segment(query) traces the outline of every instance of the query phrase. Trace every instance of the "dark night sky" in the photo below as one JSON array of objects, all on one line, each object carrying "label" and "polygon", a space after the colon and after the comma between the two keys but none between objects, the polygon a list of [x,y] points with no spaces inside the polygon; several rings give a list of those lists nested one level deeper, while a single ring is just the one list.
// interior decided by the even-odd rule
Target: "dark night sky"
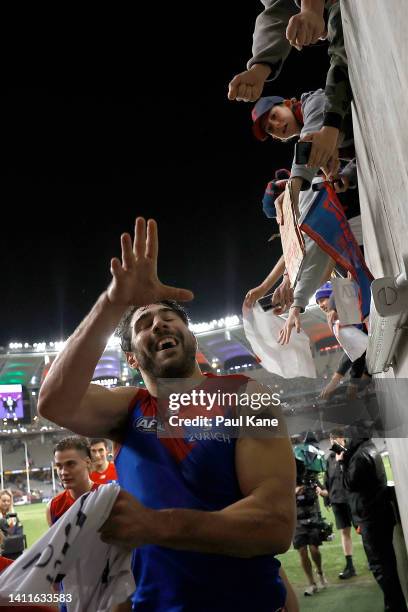
[{"label": "dark night sky", "polygon": [[[2,111],[1,209],[1,257],[2,265],[0,342],[54,340],[69,335],[110,280],[109,259],[119,253],[119,233],[132,229],[136,214],[158,219],[160,244],[159,274],[162,281],[192,289],[197,297],[188,308],[195,322],[239,312],[244,294],[264,278],[280,254],[279,244],[266,242],[277,226],[263,216],[261,202],[264,187],[277,168],[290,165],[293,144],[258,143],[251,135],[250,105],[226,100],[227,85],[232,76],[243,69],[250,54],[253,24],[261,3],[240,4],[232,15],[217,4],[217,11],[187,2],[167,15],[159,4],[156,15],[142,13],[136,17],[123,13],[99,15],[98,23],[81,14],[81,25],[65,23],[64,31],[43,29],[28,37],[20,35],[9,52],[16,84],[3,91],[0,100]],[[328,58],[325,44],[299,52],[293,50],[280,78],[264,92],[290,97],[324,85]]]}]

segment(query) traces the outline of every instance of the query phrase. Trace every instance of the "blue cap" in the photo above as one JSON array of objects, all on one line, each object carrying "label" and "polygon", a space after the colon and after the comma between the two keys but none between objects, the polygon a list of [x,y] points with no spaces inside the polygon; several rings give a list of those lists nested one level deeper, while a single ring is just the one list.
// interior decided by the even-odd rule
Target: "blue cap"
[{"label": "blue cap", "polygon": [[316,291],[315,296],[316,304],[321,299],[326,298],[331,296],[333,291],[331,282],[329,281],[323,285]]},{"label": "blue cap", "polygon": [[267,97],[261,97],[255,105],[252,110],[253,128],[253,132],[256,138],[262,141],[266,140],[269,136],[265,130],[264,125],[266,117],[265,116],[270,110],[273,106],[278,105],[284,102],[284,98],[277,96],[271,96]]}]

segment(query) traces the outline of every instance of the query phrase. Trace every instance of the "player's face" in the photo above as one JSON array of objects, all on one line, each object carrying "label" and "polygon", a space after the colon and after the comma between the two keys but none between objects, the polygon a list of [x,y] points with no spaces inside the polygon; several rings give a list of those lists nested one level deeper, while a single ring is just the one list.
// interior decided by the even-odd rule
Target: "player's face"
[{"label": "player's face", "polygon": [[329,299],[330,298],[326,297],[318,300],[318,305],[321,309],[322,310],[327,313],[329,310]]},{"label": "player's face", "polygon": [[268,117],[265,122],[265,131],[275,138],[285,140],[294,136],[300,133],[300,128],[294,114],[290,108],[284,105],[275,105],[270,111]]},{"label": "player's face", "polygon": [[132,322],[132,348],[139,368],[155,378],[173,378],[189,376],[193,373],[195,364],[196,344],[195,338],[183,321],[174,311],[164,305],[158,304],[153,304],[135,312]]},{"label": "player's face", "polygon": [[107,460],[107,449],[103,443],[92,445],[90,451],[91,449],[91,455],[93,464],[97,467],[104,465]]},{"label": "player's face", "polygon": [[65,489],[74,489],[83,484],[89,477],[89,471],[91,463],[90,459],[84,456],[81,452],[74,449],[70,449],[62,451],[56,451],[54,458],[54,462],[57,470],[58,475]]},{"label": "player's face", "polygon": [[9,495],[5,494],[3,494],[0,499],[0,510],[2,513],[6,513],[10,511],[11,507],[11,501],[12,501]]}]

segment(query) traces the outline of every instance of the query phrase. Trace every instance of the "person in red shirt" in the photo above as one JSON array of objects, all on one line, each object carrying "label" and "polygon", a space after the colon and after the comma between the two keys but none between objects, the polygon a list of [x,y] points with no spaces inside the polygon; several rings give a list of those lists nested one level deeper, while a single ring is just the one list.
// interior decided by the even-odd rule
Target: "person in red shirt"
[{"label": "person in red shirt", "polygon": [[65,490],[53,498],[49,503],[47,507],[46,514],[47,521],[49,526],[55,523],[61,515],[65,513],[75,502],[80,496],[99,487],[90,478],[90,472],[92,465],[90,447],[87,439],[79,436],[70,436],[59,441],[54,448],[54,461],[58,475]]},{"label": "person in red shirt", "polygon": [[118,478],[115,467],[114,462],[109,462],[107,457],[108,453],[108,445],[106,440],[102,438],[92,438],[90,441],[90,447],[93,469],[90,475],[92,481],[98,484],[106,484],[110,482],[117,482]]}]

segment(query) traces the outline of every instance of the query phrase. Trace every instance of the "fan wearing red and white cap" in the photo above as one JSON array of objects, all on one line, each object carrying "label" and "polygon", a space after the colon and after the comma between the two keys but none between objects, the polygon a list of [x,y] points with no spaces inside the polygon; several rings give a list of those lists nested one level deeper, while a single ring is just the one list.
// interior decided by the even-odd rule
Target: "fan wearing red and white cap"
[{"label": "fan wearing red and white cap", "polygon": [[[323,168],[334,155],[342,122],[351,111],[352,93],[348,75],[348,62],[345,50],[340,4],[340,0],[262,0],[264,9],[257,17],[253,36],[252,57],[247,64],[247,70],[236,75],[229,84],[228,98],[232,100],[255,101],[262,95],[265,83],[274,80],[279,74],[293,46],[299,50],[327,36],[329,43],[328,52],[330,59],[330,66],[326,77],[325,96],[326,100],[324,118],[321,126],[309,134],[308,140],[312,142],[311,164]],[[310,66],[311,72],[315,68]]]}]

